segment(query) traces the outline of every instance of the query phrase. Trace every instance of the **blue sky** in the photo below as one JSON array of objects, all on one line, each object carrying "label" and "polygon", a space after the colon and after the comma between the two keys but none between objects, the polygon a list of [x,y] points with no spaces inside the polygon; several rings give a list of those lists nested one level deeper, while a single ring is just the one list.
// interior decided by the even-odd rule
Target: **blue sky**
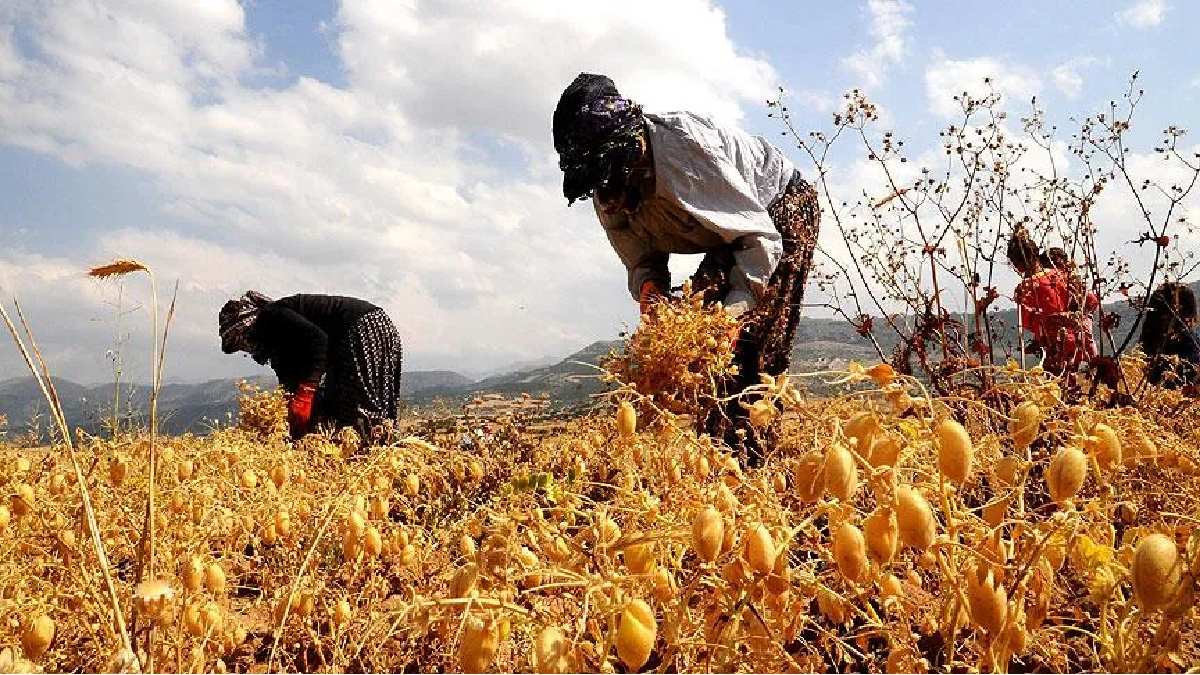
[{"label": "blue sky", "polygon": [[[122,0],[17,0],[0,9],[0,294],[20,296],[57,371],[85,382],[108,377],[116,286],[82,279],[81,270],[115,256],[137,257],[153,265],[162,280],[180,280],[180,310],[168,373],[189,380],[254,372],[250,362],[218,353],[214,315],[222,300],[251,286],[275,295],[306,291],[358,294],[386,307],[401,327],[409,367],[483,371],[518,361],[568,353],[595,339],[609,339],[635,319],[620,267],[585,205],[567,209],[560,195],[547,123],[558,91],[579,70],[607,71],[627,93],[654,108],[692,108],[724,117],[770,137],[779,132],[762,101],[782,84],[801,129],[824,127],[843,90],[861,86],[884,109],[885,122],[918,147],[933,144],[951,92],[993,75],[1016,110],[1035,92],[1057,122],[1094,111],[1120,92],[1130,71],[1142,71],[1144,140],[1170,121],[1193,126],[1200,97],[1200,62],[1193,57],[1200,5],[1175,1],[957,3],[880,0],[858,3],[680,0],[643,2],[282,0],[140,3]],[[145,310],[128,317],[127,371],[144,377]],[[15,354],[0,348],[0,378],[19,372]],[[129,280],[126,297],[147,298],[143,281]],[[842,184],[849,193],[859,189],[851,170]]]}]

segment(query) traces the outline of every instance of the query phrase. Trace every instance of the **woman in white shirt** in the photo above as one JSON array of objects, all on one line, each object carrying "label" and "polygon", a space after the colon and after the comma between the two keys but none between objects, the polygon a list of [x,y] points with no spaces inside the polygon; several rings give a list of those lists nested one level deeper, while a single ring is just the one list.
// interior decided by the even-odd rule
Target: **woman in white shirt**
[{"label": "woman in white shirt", "polygon": [[[726,386],[725,395],[733,395],[758,382],[760,373],[777,375],[786,371],[820,224],[817,195],[781,151],[763,139],[721,124],[708,117],[686,112],[650,114],[620,95],[609,77],[581,73],[565,90],[554,113],[553,136],[564,177],[564,195],[570,203],[590,197],[611,244],[628,270],[629,291],[645,310],[648,302],[670,292],[671,282],[667,262],[670,254],[706,254],[692,279],[694,288],[738,318],[741,326],[734,353],[740,375]],[[762,446],[736,401],[704,422],[707,432],[747,451],[751,465],[762,464]]]}]

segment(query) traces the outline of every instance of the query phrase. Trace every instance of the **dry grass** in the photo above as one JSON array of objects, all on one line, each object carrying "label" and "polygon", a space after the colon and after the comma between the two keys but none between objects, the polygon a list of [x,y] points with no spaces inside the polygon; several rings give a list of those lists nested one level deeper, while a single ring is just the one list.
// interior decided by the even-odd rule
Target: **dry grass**
[{"label": "dry grass", "polygon": [[[964,399],[928,400],[918,383],[877,368],[837,374],[855,389],[832,399],[804,399],[789,380],[761,388],[787,408],[765,468],[747,472],[724,448],[683,428],[669,411],[656,410],[655,424],[623,438],[609,412],[570,421],[555,434],[541,438],[509,419],[474,452],[460,451],[453,436],[406,440],[353,457],[336,438],[311,436],[295,446],[285,440],[282,405],[275,395],[246,391],[241,425],[209,435],[161,440],[155,541],[160,577],[133,588],[148,474],[148,438],[84,439],[77,449],[120,597],[156,625],[155,662],[163,670],[425,671],[458,669],[624,671],[1186,670],[1200,662],[1194,593],[1200,565],[1200,476],[1197,467],[1200,427],[1194,403],[1157,391],[1141,409],[1103,410],[1067,404],[1040,374],[1012,368],[995,373],[1007,401],[1035,401],[1041,417],[1029,448],[1014,447],[1007,411]],[[64,455],[7,453],[0,474],[11,512],[0,539],[0,646],[48,671],[101,670],[129,664],[111,614]],[[1088,473],[1078,493],[1059,504],[1049,500],[1045,471],[1064,446],[1084,449]],[[934,425],[952,414],[967,422],[970,449],[935,439]],[[1153,534],[1165,534],[1179,557],[1175,567],[1153,567],[1164,559]],[[36,639],[40,616],[51,620],[54,634],[43,654]],[[966,479],[952,481],[938,469],[970,458]],[[1112,452],[1098,423],[1114,429],[1122,460],[1108,464]],[[928,514],[911,510],[911,486],[929,505]]]}]

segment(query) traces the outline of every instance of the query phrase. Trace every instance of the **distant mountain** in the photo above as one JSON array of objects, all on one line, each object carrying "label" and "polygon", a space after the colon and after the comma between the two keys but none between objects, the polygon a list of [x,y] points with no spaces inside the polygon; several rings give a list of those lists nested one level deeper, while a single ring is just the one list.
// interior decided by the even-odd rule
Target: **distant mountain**
[{"label": "distant mountain", "polygon": [[457,372],[441,370],[423,371],[403,372],[401,380],[401,392],[403,396],[409,397],[431,389],[451,389],[468,387],[475,381]]}]

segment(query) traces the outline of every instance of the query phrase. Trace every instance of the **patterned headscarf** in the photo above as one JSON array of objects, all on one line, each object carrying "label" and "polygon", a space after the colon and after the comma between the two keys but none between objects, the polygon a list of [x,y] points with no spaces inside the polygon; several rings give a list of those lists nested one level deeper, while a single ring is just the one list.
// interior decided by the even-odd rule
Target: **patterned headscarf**
[{"label": "patterned headscarf", "polygon": [[273,301],[257,291],[246,291],[242,297],[230,300],[221,308],[219,315],[219,328],[223,352],[227,354],[243,351],[250,353],[258,362],[263,363],[261,346],[255,344],[251,336],[252,328],[262,308]]},{"label": "patterned headscarf", "polygon": [[563,192],[569,203],[591,197],[594,191],[625,183],[634,160],[642,153],[640,138],[644,120],[641,107],[620,95],[611,79],[602,75],[582,73],[563,91],[553,116],[553,134],[554,146],[560,157],[560,168],[564,173]]}]

